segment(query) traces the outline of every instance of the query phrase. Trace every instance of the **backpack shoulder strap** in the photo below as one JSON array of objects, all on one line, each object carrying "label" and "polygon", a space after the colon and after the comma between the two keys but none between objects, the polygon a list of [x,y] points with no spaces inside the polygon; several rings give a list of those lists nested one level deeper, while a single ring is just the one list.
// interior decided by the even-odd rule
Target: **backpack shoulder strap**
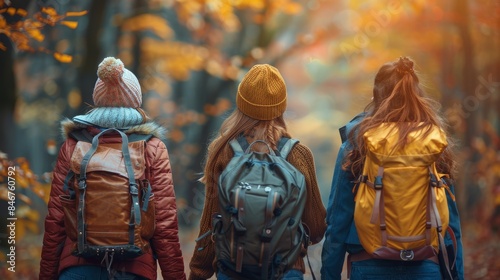
[{"label": "backpack shoulder strap", "polygon": [[299,140],[285,137],[282,137],[278,143],[278,154],[285,159],[286,159],[288,155],[291,151],[295,144],[299,143]]},{"label": "backpack shoulder strap", "polygon": [[244,151],[238,139],[234,139],[229,142],[229,143],[234,152],[234,156],[239,156],[244,154]]}]

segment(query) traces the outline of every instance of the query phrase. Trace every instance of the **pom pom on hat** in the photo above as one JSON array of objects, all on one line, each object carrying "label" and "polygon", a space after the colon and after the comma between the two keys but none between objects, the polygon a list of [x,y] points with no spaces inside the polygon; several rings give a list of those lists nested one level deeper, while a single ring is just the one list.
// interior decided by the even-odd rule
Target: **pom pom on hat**
[{"label": "pom pom on hat", "polygon": [[95,85],[93,95],[93,99],[95,107],[122,107],[139,108],[142,104],[142,96],[140,84],[136,76],[126,68],[121,60],[113,57],[107,57],[99,64],[97,72],[98,78]]},{"label": "pom pom on hat", "polygon": [[118,82],[124,71],[124,66],[123,62],[119,59],[116,59],[112,57],[107,57],[100,63],[98,67],[97,74],[99,78],[100,79],[106,82],[111,83],[114,81]]},{"label": "pom pom on hat", "polygon": [[271,120],[282,115],[285,112],[287,104],[287,92],[285,83],[278,69],[268,64],[257,64],[252,67],[244,77],[239,85],[236,99],[237,107],[244,114],[252,118],[260,120]]}]

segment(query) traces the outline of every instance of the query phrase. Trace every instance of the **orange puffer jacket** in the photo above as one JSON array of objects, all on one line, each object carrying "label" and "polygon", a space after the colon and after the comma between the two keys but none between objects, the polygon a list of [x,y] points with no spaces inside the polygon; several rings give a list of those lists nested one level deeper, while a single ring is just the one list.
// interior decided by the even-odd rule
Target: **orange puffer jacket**
[{"label": "orange puffer jacket", "polygon": [[[178,235],[178,224],[176,203],[170,163],[167,148],[159,138],[164,130],[158,125],[151,122],[131,128],[125,133],[133,133],[152,134],[156,136],[147,142],[145,151],[146,163],[148,172],[147,177],[150,181],[155,198],[156,218],[156,228],[151,243],[155,255],[150,252],[130,260],[119,261],[115,260],[112,266],[117,272],[133,273],[149,279],[157,279],[157,259],[164,279],[173,279],[180,280],[185,279],[184,266]],[[45,220],[45,229],[41,259],[39,279],[57,279],[61,271],[69,267],[79,265],[100,265],[100,261],[95,261],[73,256],[70,239],[66,236],[64,225],[64,216],[59,196],[64,194],[63,187],[65,178],[70,168],[70,160],[77,141],[67,136],[71,131],[82,128],[71,121],[67,120],[62,123],[63,135],[66,139],[60,150],[54,171],[47,216]],[[103,135],[101,142],[113,143],[122,141],[118,134]],[[94,136],[99,130],[93,127],[85,127]]]}]

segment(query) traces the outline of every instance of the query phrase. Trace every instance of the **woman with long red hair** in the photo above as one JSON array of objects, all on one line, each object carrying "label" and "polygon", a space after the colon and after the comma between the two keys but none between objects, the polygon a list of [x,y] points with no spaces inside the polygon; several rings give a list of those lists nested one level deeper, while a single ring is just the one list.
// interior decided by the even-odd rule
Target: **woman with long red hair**
[{"label": "woman with long red hair", "polygon": [[[354,221],[354,212],[356,204],[356,184],[363,173],[363,165],[368,153],[367,142],[367,133],[379,130],[386,124],[390,124],[392,128],[388,130],[387,139],[392,133],[397,141],[389,148],[394,150],[403,149],[416,139],[425,139],[436,129],[444,134],[446,127],[445,120],[440,116],[438,103],[427,97],[421,85],[412,60],[402,56],[399,60],[383,64],[375,76],[372,101],[367,105],[366,110],[340,129],[342,141],[335,168],[327,210],[327,229],[322,254],[322,279],[332,280],[341,278],[345,255],[349,253],[347,274],[353,279],[442,279],[440,264],[429,260],[417,261],[389,260],[378,258],[355,258],[365,251],[359,237],[360,232]],[[449,224],[456,237],[456,259],[453,268],[454,279],[463,279],[463,264],[460,225],[457,207],[452,195],[448,195],[446,199],[448,204]],[[450,192],[454,192],[453,181],[455,164],[452,139],[446,134],[447,146],[441,153],[436,163],[437,174],[447,174],[439,179],[446,180]],[[451,245],[452,239],[447,236],[446,243]]]}]

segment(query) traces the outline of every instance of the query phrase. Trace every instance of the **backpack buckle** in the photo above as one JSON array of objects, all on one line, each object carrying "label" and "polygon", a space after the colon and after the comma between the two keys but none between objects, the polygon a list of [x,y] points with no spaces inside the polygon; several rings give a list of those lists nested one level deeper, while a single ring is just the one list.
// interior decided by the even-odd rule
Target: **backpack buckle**
[{"label": "backpack buckle", "polygon": [[374,182],[374,189],[377,190],[381,190],[383,187],[382,178],[384,177],[380,176],[376,176]]},{"label": "backpack buckle", "polygon": [[134,195],[138,195],[138,184],[135,182],[131,182],[129,183],[130,189],[130,194]]},{"label": "backpack buckle", "polygon": [[87,188],[86,181],[85,179],[80,179],[78,183],[78,189],[83,190]]},{"label": "backpack buckle", "polygon": [[264,228],[261,235],[261,241],[264,242],[268,243],[269,242],[272,240],[272,236],[273,232],[271,229],[272,228]]},{"label": "backpack buckle", "polygon": [[401,250],[400,252],[400,256],[401,260],[405,261],[409,261],[413,260],[414,256],[414,254],[413,250]]}]

